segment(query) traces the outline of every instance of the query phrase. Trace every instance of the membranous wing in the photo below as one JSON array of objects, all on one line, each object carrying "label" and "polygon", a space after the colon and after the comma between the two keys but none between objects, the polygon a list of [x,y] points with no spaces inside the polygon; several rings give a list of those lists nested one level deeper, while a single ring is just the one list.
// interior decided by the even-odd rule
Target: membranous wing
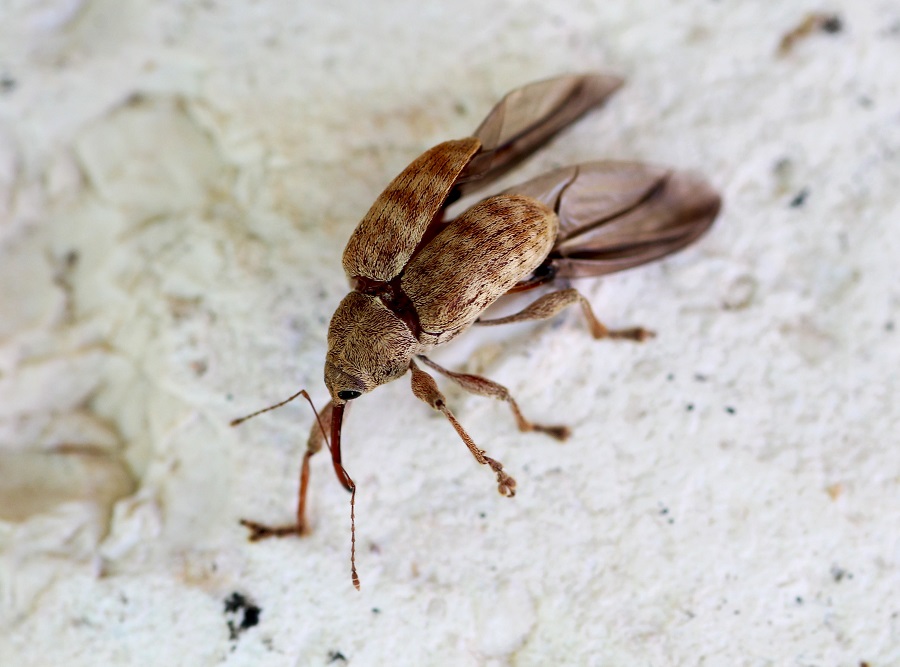
[{"label": "membranous wing", "polygon": [[711,226],[720,209],[721,201],[718,194],[705,179],[695,174],[634,162],[598,161],[557,169],[506,190],[507,194],[522,194],[538,199],[557,212],[560,222],[560,231],[553,249],[544,264],[527,283],[537,284],[557,278],[597,276],[634,267],[666,256],[693,242]]},{"label": "membranous wing", "polygon": [[483,187],[499,178],[545,144],[559,132],[591,110],[604,104],[623,84],[623,80],[615,76],[596,74],[562,76],[526,85],[509,93],[496,105],[474,133],[481,143],[481,147],[460,175],[455,187],[457,196],[463,196]]}]

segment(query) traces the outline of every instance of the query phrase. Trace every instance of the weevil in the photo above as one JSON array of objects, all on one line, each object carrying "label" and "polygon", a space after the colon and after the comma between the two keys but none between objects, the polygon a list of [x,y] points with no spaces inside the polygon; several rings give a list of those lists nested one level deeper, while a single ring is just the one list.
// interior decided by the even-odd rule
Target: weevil
[{"label": "weevil", "polygon": [[[441,143],[419,156],[388,185],[353,232],[343,253],[343,267],[352,288],[334,312],[328,331],[324,378],[331,400],[313,424],[302,463],[295,523],[275,527],[242,519],[252,541],[270,537],[309,533],[306,510],[311,458],[327,443],[337,478],[351,494],[351,576],[356,588],[354,505],[356,485],[341,464],[341,429],[346,403],[410,372],[413,394],[446,417],[476,459],[494,472],[501,495],[514,496],[517,482],[471,438],[452,413],[434,379],[419,364],[445,376],[466,391],[508,402],[520,431],[539,431],[561,440],[570,434],[566,425],[540,425],[527,419],[506,387],[481,376],[449,371],[427,358],[431,349],[449,342],[474,325],[491,326],[551,318],[570,305],[579,304],[593,337],[642,341],[654,334],[642,328],[609,329],[596,318],[586,297],[566,284],[539,297],[517,314],[485,320],[481,314],[501,296],[575,278],[608,274],[665,257],[695,241],[710,227],[720,210],[720,197],[701,175],[636,162],[596,161],[559,168],[481,200],[453,219],[446,219],[449,205],[495,181],[591,109],[601,106],[624,83],[619,77],[597,74],[563,76],[530,84],[510,92],[495,106],[471,137]],[[302,395],[313,405],[305,389],[285,401],[231,422],[235,425]]]}]

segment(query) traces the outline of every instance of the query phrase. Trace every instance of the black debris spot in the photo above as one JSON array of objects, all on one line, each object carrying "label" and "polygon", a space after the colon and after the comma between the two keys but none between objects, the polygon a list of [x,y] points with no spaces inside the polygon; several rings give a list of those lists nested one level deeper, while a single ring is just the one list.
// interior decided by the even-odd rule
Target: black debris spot
[{"label": "black debris spot", "polygon": [[241,622],[241,628],[245,629],[256,626],[259,622],[261,610],[259,607],[251,606],[244,609],[244,617]]},{"label": "black debris spot", "polygon": [[224,604],[224,609],[226,613],[234,613],[243,607],[246,603],[244,596],[234,591],[231,596],[225,599]]},{"label": "black debris spot", "polygon": [[659,504],[659,514],[664,517],[666,517],[667,524],[674,524],[674,520],[669,514],[669,510],[665,505]]},{"label": "black debris spot", "polygon": [[6,74],[0,76],[0,92],[5,93],[12,92],[15,88],[17,84],[16,80],[10,76]]},{"label": "black debris spot", "polygon": [[224,600],[224,613],[226,614],[230,640],[236,641],[243,632],[259,624],[262,609],[254,604],[245,596],[237,592],[233,592],[229,597]]},{"label": "black debris spot", "polygon": [[378,614],[381,612],[380,608],[376,607],[373,607],[371,610],[373,614]]},{"label": "black debris spot", "polygon": [[688,405],[687,403],[686,409],[688,412],[692,412],[693,411],[695,407],[693,403],[689,403]]},{"label": "black debris spot", "polygon": [[706,375],[699,373],[695,373],[694,378],[697,382],[703,382],[707,381],[708,377]]},{"label": "black debris spot", "polygon": [[795,208],[801,208],[805,203],[811,191],[807,188],[803,188],[798,192],[790,202],[788,207]]},{"label": "black debris spot", "polygon": [[837,15],[831,15],[824,17],[824,18],[821,24],[821,28],[825,33],[834,34],[841,32],[844,26],[841,17]]},{"label": "black debris spot", "polygon": [[333,663],[338,661],[347,662],[347,658],[339,651],[329,651],[328,655],[329,663]]},{"label": "black debris spot", "polygon": [[895,323],[892,321],[887,321],[884,326],[884,330],[887,332],[893,332],[895,329]]},{"label": "black debris spot", "polygon": [[804,600],[802,596],[796,596],[795,601],[796,604],[798,605],[802,605],[804,602]]},{"label": "black debris spot", "polygon": [[673,373],[669,373],[667,376],[666,380],[672,382],[675,378],[675,376]]},{"label": "black debris spot", "polygon": [[730,406],[726,406],[725,410],[728,414],[732,415],[736,414],[736,410],[735,408]]},{"label": "black debris spot", "polygon": [[831,575],[833,579],[836,583],[840,582],[845,579],[852,579],[853,577],[852,573],[848,572],[847,570],[836,565],[833,565],[830,571]]}]

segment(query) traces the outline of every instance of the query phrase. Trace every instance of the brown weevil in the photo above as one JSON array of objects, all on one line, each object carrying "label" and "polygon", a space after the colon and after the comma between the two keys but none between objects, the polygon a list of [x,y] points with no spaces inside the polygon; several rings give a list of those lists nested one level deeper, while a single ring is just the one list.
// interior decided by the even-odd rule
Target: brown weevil
[{"label": "brown weevil", "polygon": [[[425,356],[436,346],[447,343],[471,327],[548,319],[570,305],[579,304],[594,338],[645,339],[654,334],[642,328],[609,330],[596,318],[587,299],[570,287],[546,293],[517,314],[485,321],[479,317],[499,297],[574,278],[608,274],[659,259],[692,243],[711,226],[720,208],[720,196],[701,176],[636,162],[596,161],[556,169],[477,203],[453,219],[444,218],[448,205],[498,179],[590,109],[602,105],[624,82],[615,76],[591,74],[563,76],[517,88],[496,105],[472,137],[441,143],[419,156],[389,184],[351,235],[343,255],[343,267],[352,288],[335,311],[328,330],[324,379],[332,400],[313,424],[301,468],[300,489],[295,523],[277,528],[243,519],[252,540],[309,532],[306,511],[310,458],[327,443],[338,479],[351,493],[351,527],[356,486],[341,463],[341,426],[346,403],[410,372],[413,395],[445,415],[478,462],[489,466],[496,475],[500,494],[514,496],[516,483],[499,462],[478,447],[452,414],[434,380],[416,361],[451,379],[468,392],[507,401],[521,431],[539,431],[561,440],[570,434],[566,426],[536,424],[526,419],[506,388],[484,377],[447,371]],[[360,587],[351,546],[351,573],[355,587]],[[281,405],[286,401],[234,421],[233,425]]]}]

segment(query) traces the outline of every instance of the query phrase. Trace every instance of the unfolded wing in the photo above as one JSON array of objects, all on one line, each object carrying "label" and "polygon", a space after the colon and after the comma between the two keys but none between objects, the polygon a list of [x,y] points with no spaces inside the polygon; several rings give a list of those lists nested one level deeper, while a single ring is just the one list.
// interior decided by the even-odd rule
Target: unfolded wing
[{"label": "unfolded wing", "polygon": [[622,84],[623,80],[614,76],[595,74],[569,75],[530,84],[508,93],[491,111],[473,135],[481,141],[482,146],[461,175],[456,187],[460,195],[465,195],[486,185],[504,174],[547,142],[556,134],[590,110],[603,104]]},{"label": "unfolded wing", "polygon": [[551,276],[563,278],[597,276],[633,267],[661,258],[682,248],[698,238],[711,226],[721,206],[720,197],[707,181],[698,175],[640,163],[603,161],[585,163],[552,171],[504,191],[510,194],[524,194],[538,199],[556,211],[560,220],[559,236],[543,268]]}]

